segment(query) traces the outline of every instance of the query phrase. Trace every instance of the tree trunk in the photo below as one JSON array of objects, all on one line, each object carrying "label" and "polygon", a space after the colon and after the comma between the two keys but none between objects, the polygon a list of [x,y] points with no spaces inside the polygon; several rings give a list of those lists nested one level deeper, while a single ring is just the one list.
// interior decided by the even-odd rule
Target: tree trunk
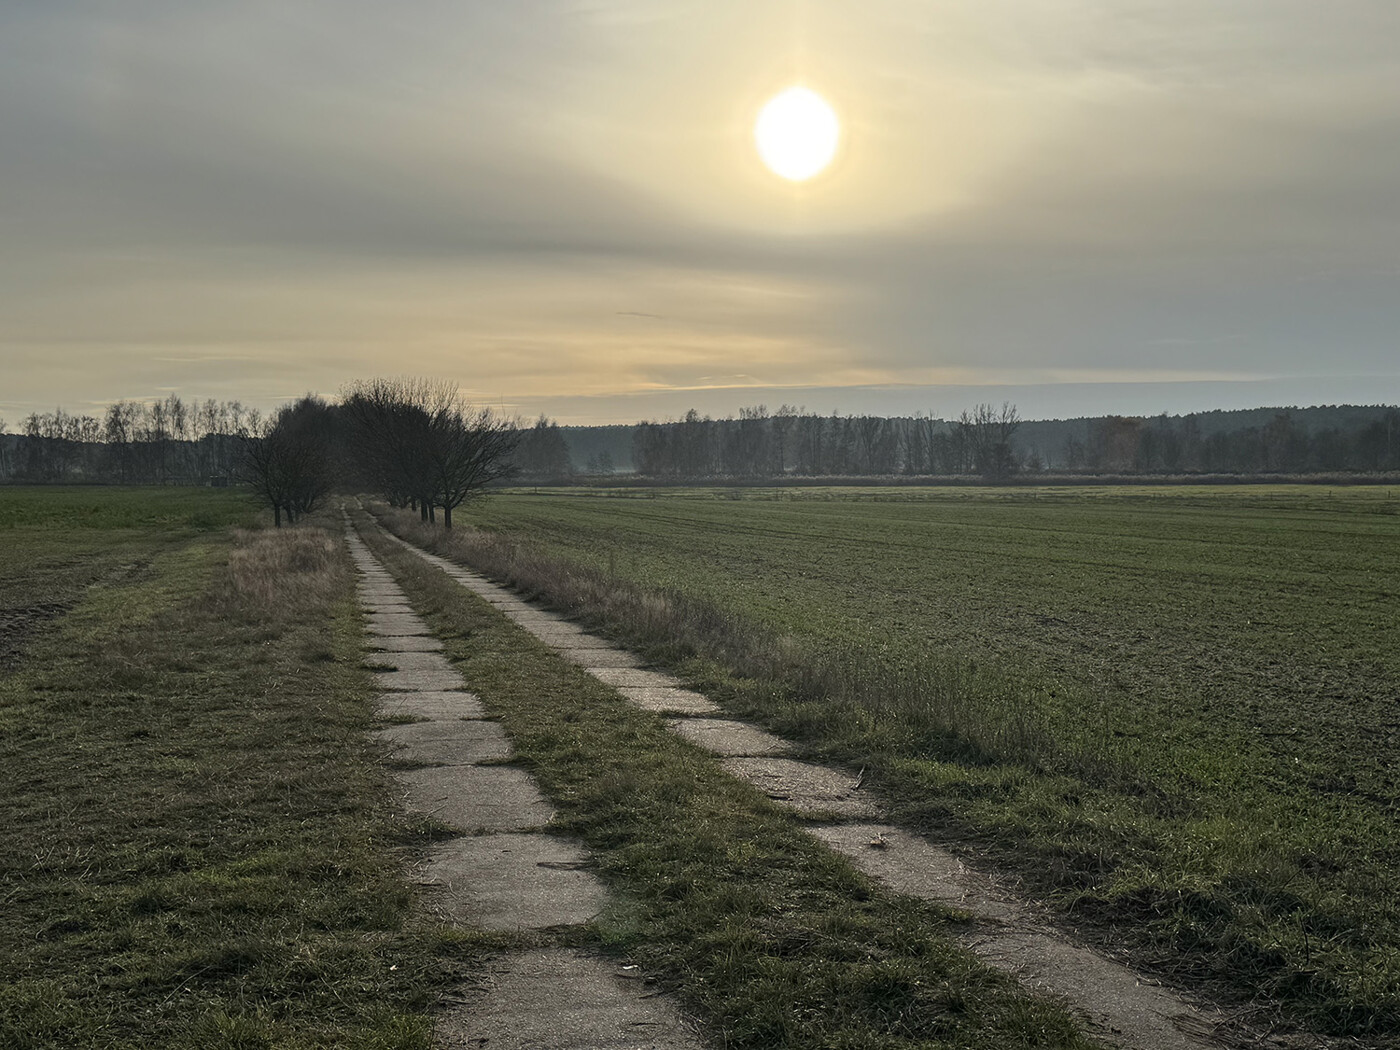
[{"label": "tree trunk", "polygon": [[452,506],[445,504],[443,508],[443,524],[446,529],[452,529]]},{"label": "tree trunk", "polygon": [[280,528],[282,523],[281,516],[281,508],[280,504],[273,503],[275,527]]},{"label": "tree trunk", "polygon": [[431,502],[428,506],[428,520],[431,524],[436,522],[436,505]]},{"label": "tree trunk", "polygon": [[426,501],[420,501],[418,507],[420,515],[420,520],[425,522],[429,520],[429,507]]}]

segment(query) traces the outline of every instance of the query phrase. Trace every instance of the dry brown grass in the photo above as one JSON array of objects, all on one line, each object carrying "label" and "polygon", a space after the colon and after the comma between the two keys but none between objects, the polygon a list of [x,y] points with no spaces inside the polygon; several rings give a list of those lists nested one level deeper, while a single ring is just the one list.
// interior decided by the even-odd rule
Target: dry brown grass
[{"label": "dry brown grass", "polygon": [[296,614],[302,609],[321,606],[342,590],[348,567],[341,551],[338,537],[318,526],[300,526],[280,529],[250,530],[239,529],[234,531],[234,546],[229,556],[228,597],[232,606],[264,617],[275,618]]}]

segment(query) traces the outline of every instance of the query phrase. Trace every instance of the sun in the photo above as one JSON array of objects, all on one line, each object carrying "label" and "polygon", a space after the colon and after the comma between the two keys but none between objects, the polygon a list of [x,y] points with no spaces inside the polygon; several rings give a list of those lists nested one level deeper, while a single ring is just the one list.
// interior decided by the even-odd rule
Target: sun
[{"label": "sun", "polygon": [[767,167],[780,177],[793,181],[805,181],[817,175],[829,165],[835,155],[840,138],[840,122],[833,108],[818,94],[805,87],[795,86],[783,91],[768,101],[760,111],[754,127],[754,138],[760,156]]}]

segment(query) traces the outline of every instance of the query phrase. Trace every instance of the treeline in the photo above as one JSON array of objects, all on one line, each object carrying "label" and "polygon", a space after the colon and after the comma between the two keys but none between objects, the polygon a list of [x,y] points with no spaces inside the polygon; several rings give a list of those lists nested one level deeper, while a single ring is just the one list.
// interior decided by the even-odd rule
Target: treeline
[{"label": "treeline", "polygon": [[754,477],[794,474],[803,476],[956,475],[975,474],[990,478],[1003,478],[1023,468],[1012,440],[1021,423],[1015,406],[982,404],[951,422],[931,417],[823,416],[784,406],[770,414],[764,405],[742,409],[738,419],[713,420],[692,410],[679,422],[638,424],[633,436],[633,461],[639,474],[661,478]]},{"label": "treeline", "polygon": [[212,478],[226,482],[234,476],[240,455],[238,436],[260,427],[262,414],[235,401],[186,402],[173,394],[162,400],[143,402],[125,400],[112,403],[100,417],[71,414],[60,408],[51,413],[33,413],[18,423],[18,435],[5,436],[5,422],[0,419],[0,479],[40,482],[104,481],[147,484],[208,484]]},{"label": "treeline", "polygon": [[[100,416],[73,414],[61,408],[49,413],[33,413],[17,423],[17,433],[8,434],[5,420],[0,419],[0,482],[186,485],[227,485],[242,482],[249,438],[265,437],[289,409],[297,409],[286,425],[310,418],[313,404],[325,406],[332,414],[318,421],[315,429],[325,430],[332,446],[346,437],[336,415],[340,406],[309,396],[269,417],[236,401],[185,401],[175,394],[148,402],[125,400],[112,403]],[[568,446],[557,424],[543,416],[531,427],[519,429],[512,419],[503,422],[517,437],[510,464],[525,479],[564,480],[574,473]],[[328,448],[325,455],[339,457],[340,450]]]},{"label": "treeline", "polygon": [[1084,421],[1082,432],[1064,438],[1060,465],[1071,471],[1156,474],[1235,473],[1301,474],[1323,472],[1384,472],[1400,470],[1400,411],[1392,408],[1377,411],[1372,418],[1347,422],[1325,422],[1327,410],[1278,410],[1265,422],[1225,429],[1208,430],[1197,415],[1142,417],[1111,416]]},{"label": "treeline", "polygon": [[1400,471],[1400,409],[1338,406],[1147,417],[1110,416],[1078,420],[1023,422],[1014,406],[982,404],[950,421],[933,417],[823,416],[784,406],[772,414],[762,405],[741,410],[738,418],[712,419],[690,410],[679,422],[641,422],[632,435],[632,458],[639,475],[663,479],[784,477],[972,476],[993,480],[1046,472],[1126,475],[1370,473]]}]

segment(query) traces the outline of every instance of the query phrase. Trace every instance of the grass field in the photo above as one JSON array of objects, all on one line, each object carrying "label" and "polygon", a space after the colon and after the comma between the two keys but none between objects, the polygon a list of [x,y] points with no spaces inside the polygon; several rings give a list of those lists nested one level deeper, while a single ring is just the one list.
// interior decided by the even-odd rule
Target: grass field
[{"label": "grass field", "polygon": [[1400,499],[1392,489],[1244,489],[687,492],[629,496],[502,494],[471,515],[497,538],[458,531],[452,551],[584,610],[683,669],[744,712],[824,753],[867,766],[903,822],[995,852],[1064,910],[1190,984],[1204,981],[1322,1031],[1379,1037],[1400,1027],[1400,551]]},{"label": "grass field", "polygon": [[0,694],[0,1045],[8,1048],[235,1048],[348,1046],[421,1050],[429,1044],[429,1007],[456,963],[471,951],[413,920],[401,860],[415,833],[392,808],[386,777],[365,735],[373,715],[349,564],[337,536],[320,529],[248,531],[254,515],[239,494],[191,490],[11,489],[0,490],[0,614],[7,626]]}]

